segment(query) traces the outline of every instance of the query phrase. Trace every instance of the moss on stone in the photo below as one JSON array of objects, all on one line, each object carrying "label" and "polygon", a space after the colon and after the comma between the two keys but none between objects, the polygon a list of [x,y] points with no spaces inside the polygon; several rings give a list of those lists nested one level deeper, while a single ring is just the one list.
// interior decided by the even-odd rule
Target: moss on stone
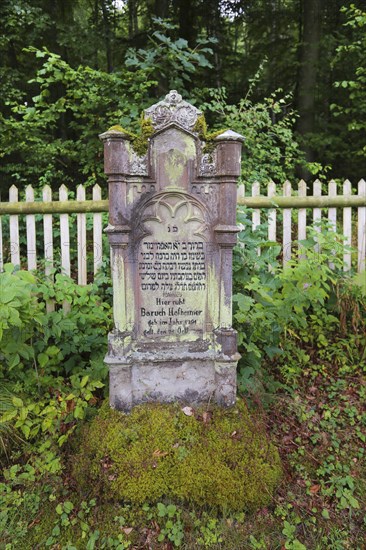
[{"label": "moss on stone", "polygon": [[135,135],[133,134],[124,128],[120,125],[112,125],[108,130],[108,131],[115,132],[119,132],[127,135],[131,137]]},{"label": "moss on stone", "polygon": [[226,129],[222,129],[214,132],[208,133],[208,129],[206,121],[204,115],[200,115],[197,120],[192,130],[197,133],[199,137],[205,144],[203,148],[203,154],[212,154],[217,144],[214,139],[226,131]]},{"label": "moss on stone", "polygon": [[152,122],[150,118],[146,118],[142,116],[140,124],[141,130],[141,134],[136,134],[132,142],[132,145],[135,151],[139,156],[143,156],[147,153],[149,140],[151,136],[152,136],[154,132],[154,128]]},{"label": "moss on stone", "polygon": [[143,156],[147,153],[149,140],[154,132],[154,128],[152,122],[150,118],[146,118],[143,116],[141,117],[140,126],[141,130],[140,133],[134,133],[126,129],[119,125],[114,125],[109,128],[109,131],[114,131],[123,133],[131,139],[132,146],[134,150],[138,156]]},{"label": "moss on stone", "polygon": [[199,116],[198,117],[195,124],[192,131],[196,132],[202,141],[205,141],[207,133],[207,124],[204,116],[203,114]]},{"label": "moss on stone", "polygon": [[268,440],[264,430],[254,423],[243,402],[238,402],[237,406],[231,409],[212,407],[209,411],[198,408],[193,416],[185,416],[179,405],[146,404],[135,407],[130,414],[115,411],[104,405],[99,414],[82,433],[80,451],[73,457],[73,473],[80,491],[103,498],[107,502],[111,500],[138,503],[159,501],[163,497],[230,510],[252,510],[268,504],[281,476],[281,466],[278,452]]}]

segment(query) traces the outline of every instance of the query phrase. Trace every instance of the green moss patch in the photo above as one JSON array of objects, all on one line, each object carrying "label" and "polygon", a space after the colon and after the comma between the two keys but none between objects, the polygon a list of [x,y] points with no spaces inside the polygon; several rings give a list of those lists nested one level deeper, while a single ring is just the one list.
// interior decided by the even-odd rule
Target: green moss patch
[{"label": "green moss patch", "polygon": [[130,414],[114,411],[105,403],[99,414],[81,434],[80,450],[73,458],[73,474],[81,491],[101,498],[107,502],[111,500],[137,503],[156,502],[164,497],[195,504],[212,506],[227,510],[253,510],[269,503],[281,476],[281,465],[277,450],[268,440],[263,427],[254,422],[243,402],[238,402],[237,407],[230,409],[212,408],[194,410],[192,415],[187,415],[177,404],[146,404],[135,407]]},{"label": "green moss patch", "polygon": [[216,143],[214,139],[223,133],[228,129],[222,129],[214,132],[208,133],[208,129],[206,121],[204,115],[200,115],[197,120],[192,130],[197,133],[199,137],[205,144],[203,148],[203,153],[208,154],[212,154],[217,145],[217,141]]},{"label": "green moss patch", "polygon": [[109,131],[114,131],[123,133],[131,139],[132,146],[135,151],[139,156],[143,156],[147,153],[149,140],[154,132],[154,128],[152,122],[150,118],[145,118],[143,115],[140,121],[140,125],[141,131],[137,134],[130,131],[126,129],[119,125],[115,125],[109,128]]}]

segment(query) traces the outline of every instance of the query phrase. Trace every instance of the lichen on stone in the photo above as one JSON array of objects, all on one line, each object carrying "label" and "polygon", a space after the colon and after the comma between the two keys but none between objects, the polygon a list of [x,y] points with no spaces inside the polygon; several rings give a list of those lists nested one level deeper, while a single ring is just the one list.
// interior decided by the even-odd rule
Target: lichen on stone
[{"label": "lichen on stone", "polygon": [[216,407],[196,409],[192,416],[186,416],[178,404],[146,404],[135,407],[130,414],[115,411],[104,405],[99,414],[82,433],[79,452],[73,457],[73,473],[80,491],[109,501],[139,503],[156,502],[165,497],[174,500],[215,507],[224,510],[253,510],[268,504],[281,476],[281,464],[277,450],[269,441],[264,430],[253,421],[244,403],[239,401],[236,407],[227,410]]}]

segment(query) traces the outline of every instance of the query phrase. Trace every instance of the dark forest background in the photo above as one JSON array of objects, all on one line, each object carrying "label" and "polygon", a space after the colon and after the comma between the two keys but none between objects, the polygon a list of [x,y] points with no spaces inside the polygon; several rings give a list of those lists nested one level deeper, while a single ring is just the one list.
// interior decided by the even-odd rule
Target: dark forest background
[{"label": "dark forest background", "polygon": [[247,181],[304,177],[310,181],[316,177],[350,179],[353,183],[365,176],[366,98],[366,17],[364,1],[328,0],[83,0],[2,0],[0,4],[0,121],[1,189],[5,191],[11,184],[56,185],[65,183],[72,187],[81,182],[103,181],[101,147],[96,136],[114,123],[137,130],[140,112],[174,88],[204,111],[211,129],[231,126],[247,137],[243,173]]}]

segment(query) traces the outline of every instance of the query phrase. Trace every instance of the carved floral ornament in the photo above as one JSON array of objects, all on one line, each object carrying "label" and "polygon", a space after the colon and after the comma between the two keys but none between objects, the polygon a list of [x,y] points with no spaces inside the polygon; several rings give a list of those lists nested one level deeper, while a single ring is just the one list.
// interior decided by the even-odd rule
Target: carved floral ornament
[{"label": "carved floral ornament", "polygon": [[208,226],[205,218],[208,214],[203,204],[192,196],[184,193],[169,192],[159,194],[147,202],[143,208],[140,215],[136,217],[136,228],[135,230],[139,240],[154,232],[153,228],[154,224],[163,224],[170,221],[182,227],[186,224],[191,224],[192,234],[206,240],[206,233]]},{"label": "carved floral ornament", "polygon": [[151,118],[154,128],[159,129],[170,123],[175,122],[185,129],[192,131],[197,119],[202,113],[202,112],[182,99],[182,96],[177,91],[173,90],[168,93],[165,98],[145,111],[145,116]]}]

